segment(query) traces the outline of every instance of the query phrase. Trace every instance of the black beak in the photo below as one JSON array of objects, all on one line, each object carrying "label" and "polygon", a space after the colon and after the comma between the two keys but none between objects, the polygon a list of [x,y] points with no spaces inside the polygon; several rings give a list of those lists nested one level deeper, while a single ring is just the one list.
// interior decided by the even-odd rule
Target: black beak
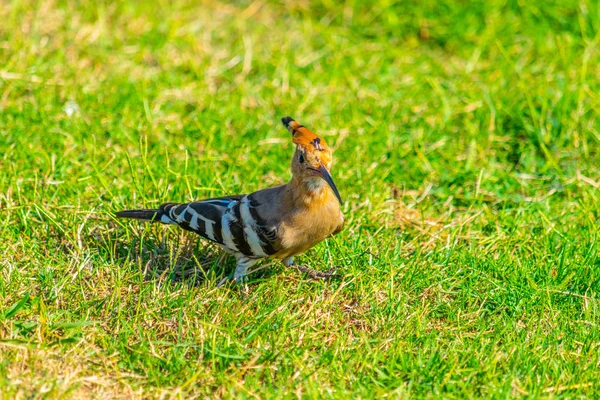
[{"label": "black beak", "polygon": [[340,204],[344,204],[338,190],[332,178],[330,173],[325,166],[321,165],[318,170],[324,179],[330,187],[336,196],[339,201]]}]

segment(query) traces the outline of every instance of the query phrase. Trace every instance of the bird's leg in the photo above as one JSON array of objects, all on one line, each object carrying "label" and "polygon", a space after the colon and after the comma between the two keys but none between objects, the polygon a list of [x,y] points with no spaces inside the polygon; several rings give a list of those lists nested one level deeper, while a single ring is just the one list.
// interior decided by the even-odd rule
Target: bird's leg
[{"label": "bird's leg", "polygon": [[[239,257],[237,260],[237,265],[233,275],[233,281],[239,284],[243,284],[248,280],[247,277],[248,268],[249,268],[257,262],[257,260],[254,260],[243,257]],[[226,282],[231,279],[229,276],[222,279],[217,286],[222,286]]]},{"label": "bird's leg", "polygon": [[242,283],[248,280],[247,275],[248,265],[244,263],[238,263],[235,270],[234,274],[234,278],[233,278],[236,283]]},{"label": "bird's leg", "polygon": [[315,270],[311,268],[301,265],[295,264],[293,257],[289,257],[283,260],[283,264],[287,267],[294,268],[306,274],[311,278],[316,280],[321,279],[333,279],[341,278],[341,275],[335,273],[339,267],[335,266],[324,272]]}]

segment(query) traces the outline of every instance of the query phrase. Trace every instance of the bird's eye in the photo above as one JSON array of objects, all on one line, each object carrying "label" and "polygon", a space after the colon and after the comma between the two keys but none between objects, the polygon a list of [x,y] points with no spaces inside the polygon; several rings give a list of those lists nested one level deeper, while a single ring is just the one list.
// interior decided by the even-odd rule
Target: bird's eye
[{"label": "bird's eye", "polygon": [[299,158],[298,158],[300,163],[304,163],[305,160],[303,155],[301,154],[299,154]]}]

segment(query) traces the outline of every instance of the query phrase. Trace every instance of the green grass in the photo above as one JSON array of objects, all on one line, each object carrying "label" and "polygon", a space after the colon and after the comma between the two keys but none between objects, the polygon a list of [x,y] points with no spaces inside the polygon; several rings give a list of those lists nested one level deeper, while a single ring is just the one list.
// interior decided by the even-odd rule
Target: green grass
[{"label": "green grass", "polygon": [[[597,1],[361,1],[207,2],[132,2],[14,1],[0,7],[0,396],[4,398],[210,397],[433,397],[600,397],[600,232],[600,95],[600,9]],[[234,287],[215,288],[220,277],[232,271],[234,263],[205,242],[171,227],[114,220],[113,211],[257,190],[287,180],[293,144],[278,119],[289,114],[323,136],[335,150],[334,176],[345,200],[346,230],[301,256],[301,262],[318,269],[343,265],[342,281],[316,282],[276,264],[253,275],[246,298]],[[79,107],[71,116],[65,110],[73,103]]]}]

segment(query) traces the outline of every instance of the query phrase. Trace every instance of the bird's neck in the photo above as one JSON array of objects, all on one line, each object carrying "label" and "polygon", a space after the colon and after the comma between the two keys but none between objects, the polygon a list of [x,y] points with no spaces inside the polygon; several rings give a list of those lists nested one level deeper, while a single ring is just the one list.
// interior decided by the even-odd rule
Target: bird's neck
[{"label": "bird's neck", "polygon": [[321,207],[333,201],[337,203],[337,199],[328,185],[323,179],[317,176],[303,177],[293,176],[291,180],[287,185],[289,190],[290,199],[296,207],[303,207],[310,208]]}]

